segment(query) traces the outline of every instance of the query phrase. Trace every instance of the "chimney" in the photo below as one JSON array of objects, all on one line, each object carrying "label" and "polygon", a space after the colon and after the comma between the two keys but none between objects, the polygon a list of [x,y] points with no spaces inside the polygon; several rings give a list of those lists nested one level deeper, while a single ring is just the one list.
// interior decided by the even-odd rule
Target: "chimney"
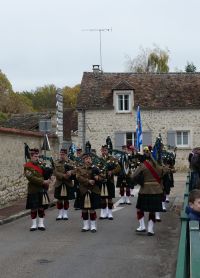
[{"label": "chimney", "polygon": [[100,73],[101,72],[100,67],[100,65],[93,65],[93,73],[96,74]]}]

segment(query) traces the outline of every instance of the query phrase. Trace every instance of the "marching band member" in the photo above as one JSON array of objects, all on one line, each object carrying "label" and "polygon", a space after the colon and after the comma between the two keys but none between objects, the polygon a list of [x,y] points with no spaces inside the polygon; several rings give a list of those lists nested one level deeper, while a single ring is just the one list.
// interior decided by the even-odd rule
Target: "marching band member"
[{"label": "marching band member", "polygon": [[96,209],[99,208],[100,204],[100,190],[98,184],[98,182],[101,178],[99,169],[96,166],[92,165],[92,160],[89,152],[82,155],[83,165],[79,167],[77,167],[76,172],[76,177],[79,183],[80,195],[80,207],[82,211],[83,227],[81,232],[85,232],[91,230],[93,233],[97,231],[96,218]]},{"label": "marching band member", "polygon": [[138,178],[138,176],[143,175],[143,184],[140,188],[139,192],[136,206],[137,210],[137,217],[139,221],[139,226],[136,230],[136,232],[145,232],[146,230],[144,219],[144,212],[149,212],[148,231],[148,235],[150,236],[154,235],[155,212],[162,212],[162,204],[163,188],[161,180],[164,174],[164,168],[157,163],[152,157],[150,152],[146,149],[144,149],[144,160],[136,169],[132,176],[133,180]]},{"label": "marching band member", "polygon": [[74,199],[74,196],[72,188],[73,188],[73,184],[72,182],[73,176],[75,172],[73,163],[67,157],[67,150],[63,148],[60,151],[60,157],[56,162],[55,160],[55,165],[54,174],[56,178],[54,196],[57,200],[57,204],[58,214],[56,220],[68,220],[68,218],[69,200]]},{"label": "marching band member", "polygon": [[[50,183],[50,179],[45,180],[44,177],[44,169],[43,165],[39,162],[39,150],[35,148],[34,149],[30,149],[30,161],[24,164],[24,174],[28,181],[28,192],[26,205],[26,209],[30,209],[31,211],[32,224],[30,230],[31,231],[39,230],[43,231],[45,230],[44,221],[45,212],[44,211],[48,206],[49,202],[49,198],[47,192]],[[37,224],[37,217],[39,218]]]},{"label": "marching band member", "polygon": [[[123,161],[120,161],[121,170],[117,178],[117,182],[116,187],[121,189],[120,190],[121,200],[120,204],[126,204],[131,205],[130,199],[131,193],[131,187],[133,190],[134,185],[132,185],[131,178],[130,179],[131,171],[131,163],[132,149],[129,148],[125,145],[122,146],[122,151],[124,152],[127,157],[127,161],[126,162],[121,159]],[[127,163],[127,172],[125,172],[123,163]]]},{"label": "marching band member", "polygon": [[105,164],[106,180],[105,182],[101,183],[100,189],[101,191],[101,208],[100,219],[104,219],[108,218],[109,220],[113,220],[112,210],[113,206],[113,202],[112,200],[115,196],[115,192],[114,175],[117,175],[120,171],[120,166],[118,162],[114,157],[109,154],[108,147],[107,145],[103,145],[101,148],[102,158],[103,159]]}]

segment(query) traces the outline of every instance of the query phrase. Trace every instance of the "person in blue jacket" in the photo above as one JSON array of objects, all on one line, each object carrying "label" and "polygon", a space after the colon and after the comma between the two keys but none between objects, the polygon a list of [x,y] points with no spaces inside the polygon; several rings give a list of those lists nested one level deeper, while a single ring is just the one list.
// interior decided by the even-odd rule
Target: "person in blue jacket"
[{"label": "person in blue jacket", "polygon": [[200,189],[193,189],[189,194],[188,203],[189,203],[185,211],[188,216],[189,220],[195,220],[200,221]]}]

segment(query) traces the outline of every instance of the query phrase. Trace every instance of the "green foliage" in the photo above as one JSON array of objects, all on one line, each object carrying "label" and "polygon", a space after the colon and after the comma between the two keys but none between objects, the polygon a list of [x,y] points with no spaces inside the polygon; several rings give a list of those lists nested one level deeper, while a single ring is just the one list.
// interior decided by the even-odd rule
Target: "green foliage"
[{"label": "green foliage", "polygon": [[140,48],[140,53],[136,58],[132,59],[128,56],[126,57],[127,61],[126,62],[128,71],[130,71],[140,73],[165,73],[169,72],[169,68],[168,64],[169,60],[169,52],[167,49],[165,50],[160,49],[158,46],[154,46],[154,48],[152,49],[148,49]]},{"label": "green foliage", "polygon": [[8,116],[5,114],[1,112],[0,113],[0,121],[4,121],[8,119]]},{"label": "green foliage", "polygon": [[75,108],[76,106],[77,101],[77,97],[80,91],[80,86],[79,84],[73,87],[74,88],[67,87],[67,86],[63,88],[63,95],[64,103],[64,107],[71,108]]},{"label": "green foliage", "polygon": [[[30,92],[26,91],[20,93],[18,92],[13,92],[11,83],[7,78],[5,74],[3,74],[0,69],[0,112],[5,113],[11,114],[18,113],[25,113],[35,111],[44,111],[53,109],[54,111],[56,108],[56,93],[57,89],[55,85],[46,85],[42,87],[38,87],[35,91]],[[63,88],[64,107],[71,108],[75,108],[76,106],[77,96],[80,91],[80,85],[77,85],[71,88],[67,86]],[[0,116],[3,117],[4,113]]]},{"label": "green foliage", "polygon": [[38,111],[43,111],[51,109],[55,109],[56,105],[56,91],[57,89],[55,85],[44,85],[46,86],[37,88],[34,94],[34,97],[32,98],[33,108]]},{"label": "green foliage", "polygon": [[193,73],[196,72],[196,66],[191,62],[192,63],[187,62],[187,65],[185,67],[185,71],[189,73]]},{"label": "green foliage", "polygon": [[12,86],[6,75],[0,70],[0,95],[11,93],[13,90],[12,91]]}]

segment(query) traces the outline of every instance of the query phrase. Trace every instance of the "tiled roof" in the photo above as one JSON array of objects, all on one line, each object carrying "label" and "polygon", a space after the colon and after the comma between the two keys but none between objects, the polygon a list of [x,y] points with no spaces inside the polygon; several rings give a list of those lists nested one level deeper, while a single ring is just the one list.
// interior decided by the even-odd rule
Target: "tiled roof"
[{"label": "tiled roof", "polygon": [[200,73],[172,73],[154,74],[150,73],[146,74],[130,73],[107,73],[101,72],[97,73],[89,72],[84,72],[81,84],[81,90],[78,96],[77,107],[79,109],[113,109],[113,90],[134,90],[134,102],[136,107],[139,104],[142,109],[180,109],[182,108],[187,109],[199,109],[200,105]]},{"label": "tiled roof", "polygon": [[38,131],[39,131],[39,120],[44,119],[51,119],[52,116],[55,115],[55,112],[43,112],[41,113],[35,113],[17,114],[13,115],[9,120],[2,122],[0,124],[1,127],[12,128],[16,128],[21,130]]}]

